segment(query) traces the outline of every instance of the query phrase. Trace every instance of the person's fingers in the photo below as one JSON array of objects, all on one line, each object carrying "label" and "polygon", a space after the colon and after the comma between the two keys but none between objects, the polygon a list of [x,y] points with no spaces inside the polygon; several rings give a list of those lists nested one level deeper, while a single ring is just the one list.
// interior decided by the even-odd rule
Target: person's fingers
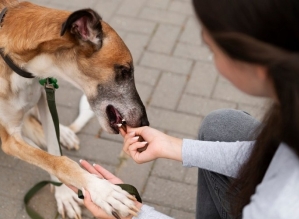
[{"label": "person's fingers", "polygon": [[[96,170],[106,179],[109,180],[113,179],[114,181],[114,183],[123,183],[122,181],[113,174],[107,170],[103,167],[97,164],[95,164],[93,165]],[[118,180],[120,182],[115,182]]]},{"label": "person's fingers", "polygon": [[90,173],[93,174],[100,176],[102,178],[104,177],[90,164],[86,161],[84,160],[80,160],[80,163],[82,166],[83,167]]},{"label": "person's fingers", "polygon": [[144,160],[143,156],[144,157],[146,156],[146,152],[142,152],[141,154],[138,150],[139,148],[143,148],[146,144],[149,144],[146,142],[136,142],[134,143],[128,148],[130,156],[138,163],[148,162],[146,161],[148,160]]},{"label": "person's fingers", "polygon": [[129,133],[125,136],[123,149],[125,153],[127,153],[129,156],[128,148],[130,145],[130,139],[134,138],[135,136],[135,132],[131,132]]},{"label": "person's fingers", "polygon": [[127,133],[124,138],[125,143],[128,139],[129,139],[137,135],[135,133],[134,131],[131,132],[127,132]]}]

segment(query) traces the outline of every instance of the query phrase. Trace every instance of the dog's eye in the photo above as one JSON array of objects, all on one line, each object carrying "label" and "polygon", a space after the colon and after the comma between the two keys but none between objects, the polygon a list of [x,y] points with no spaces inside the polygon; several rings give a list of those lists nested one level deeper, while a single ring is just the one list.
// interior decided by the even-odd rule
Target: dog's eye
[{"label": "dog's eye", "polygon": [[129,69],[125,69],[125,68],[121,70],[122,77],[124,78],[130,76],[131,72]]}]

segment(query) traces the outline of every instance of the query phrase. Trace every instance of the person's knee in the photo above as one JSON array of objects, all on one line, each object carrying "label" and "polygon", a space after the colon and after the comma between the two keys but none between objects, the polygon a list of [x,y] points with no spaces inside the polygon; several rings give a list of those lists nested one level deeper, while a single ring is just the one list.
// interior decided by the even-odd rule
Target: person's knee
[{"label": "person's knee", "polygon": [[226,142],[232,141],[248,139],[249,137],[248,132],[252,132],[255,127],[259,124],[256,120],[247,113],[243,111],[239,110],[231,109],[219,109],[221,110],[216,110],[207,115],[202,122],[199,132],[199,140],[212,141],[228,141]]}]

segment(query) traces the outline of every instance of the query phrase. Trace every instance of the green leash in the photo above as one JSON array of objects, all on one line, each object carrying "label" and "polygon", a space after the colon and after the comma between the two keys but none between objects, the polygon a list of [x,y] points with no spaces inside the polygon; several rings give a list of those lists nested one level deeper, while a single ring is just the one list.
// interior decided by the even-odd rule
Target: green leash
[{"label": "green leash", "polygon": [[[47,99],[48,106],[51,114],[55,129],[58,143],[60,151],[60,155],[62,156],[62,149],[60,143],[59,119],[56,107],[55,96],[55,89],[58,89],[59,87],[57,83],[57,79],[53,78],[48,78],[39,80],[40,84],[45,87],[45,88]],[[62,183],[50,181],[41,181],[35,185],[28,191],[24,197],[24,202],[26,211],[29,216],[33,219],[45,219],[39,215],[36,211],[29,207],[29,202],[34,195],[41,189],[45,186],[49,184],[51,184],[55,186],[60,186],[63,184]],[[119,186],[124,190],[128,192],[129,194],[134,195],[139,202],[142,203],[142,200],[139,194],[137,189],[133,186],[128,184],[116,184]],[[81,199],[85,199],[81,190],[78,190],[78,197]]]}]

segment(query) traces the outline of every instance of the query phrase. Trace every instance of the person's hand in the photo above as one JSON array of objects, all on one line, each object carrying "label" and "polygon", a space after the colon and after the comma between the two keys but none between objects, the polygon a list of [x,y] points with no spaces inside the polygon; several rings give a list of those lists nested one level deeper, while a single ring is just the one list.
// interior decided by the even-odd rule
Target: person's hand
[{"label": "person's hand", "polygon": [[[89,173],[94,174],[100,177],[105,179],[114,184],[119,184],[123,183],[123,181],[117,177],[101,166],[96,164],[95,163],[92,167],[88,162],[84,160],[80,160],[80,163]],[[115,217],[108,215],[100,208],[92,202],[90,194],[86,189],[84,192],[83,190],[84,200],[84,204],[89,211],[97,218],[106,219],[115,219]],[[141,208],[142,204],[136,201],[136,206],[139,210]],[[78,189],[72,186],[69,186],[73,191],[78,192]],[[120,219],[130,219],[133,217],[131,214],[130,216]]]},{"label": "person's hand", "polygon": [[[182,139],[176,138],[165,134],[157,130],[147,126],[142,127],[138,128],[131,128],[127,125],[127,133],[120,129],[121,134],[124,138],[124,145],[123,149],[125,153],[132,157],[136,163],[143,163],[151,161],[158,158],[166,158],[179,161],[182,161]],[[138,151],[139,148],[142,148],[148,143],[147,149],[145,151],[141,152]],[[137,137],[134,136],[142,136],[145,142],[139,142]]]}]

